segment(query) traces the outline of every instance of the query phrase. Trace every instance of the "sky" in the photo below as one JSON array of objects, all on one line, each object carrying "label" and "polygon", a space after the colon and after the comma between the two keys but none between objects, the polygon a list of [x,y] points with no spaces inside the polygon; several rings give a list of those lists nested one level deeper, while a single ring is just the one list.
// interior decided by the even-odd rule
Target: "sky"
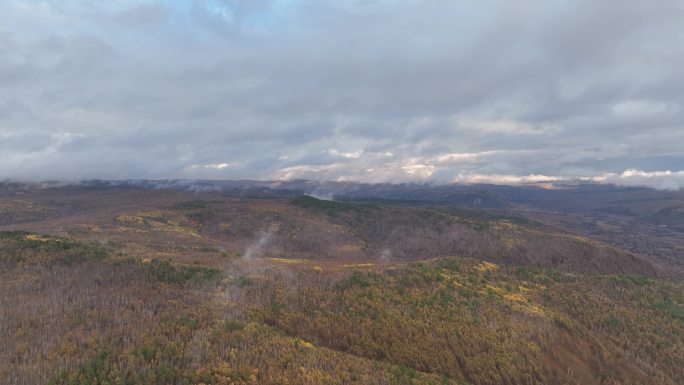
[{"label": "sky", "polygon": [[476,0],[186,0],[34,1],[0,0],[0,179],[39,180],[120,179],[312,179],[369,182],[522,183],[572,178],[671,189],[684,188],[684,2],[680,0]]}]

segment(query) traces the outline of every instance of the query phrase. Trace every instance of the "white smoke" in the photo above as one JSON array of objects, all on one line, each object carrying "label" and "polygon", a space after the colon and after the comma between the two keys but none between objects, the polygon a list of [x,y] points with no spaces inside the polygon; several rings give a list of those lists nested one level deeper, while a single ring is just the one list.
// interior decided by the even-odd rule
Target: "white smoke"
[{"label": "white smoke", "polygon": [[326,193],[312,192],[310,193],[306,193],[305,195],[321,200],[330,201],[334,200],[334,197],[332,193]]},{"label": "white smoke", "polygon": [[246,248],[243,257],[245,259],[250,259],[261,256],[263,252],[266,247],[271,241],[278,228],[276,225],[272,225],[266,230],[261,230],[259,233],[259,237],[251,244]]},{"label": "white smoke", "polygon": [[383,250],[380,256],[380,261],[384,263],[389,263],[392,257],[392,251],[388,248]]}]

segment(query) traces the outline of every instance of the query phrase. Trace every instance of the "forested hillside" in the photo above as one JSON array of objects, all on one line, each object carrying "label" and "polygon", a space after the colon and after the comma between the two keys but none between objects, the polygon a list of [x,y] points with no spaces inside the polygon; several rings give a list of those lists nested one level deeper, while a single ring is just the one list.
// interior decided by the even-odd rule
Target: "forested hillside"
[{"label": "forested hillside", "polygon": [[[14,211],[12,222],[3,227],[8,230],[23,229],[67,236],[82,240],[116,243],[123,250],[155,257],[173,256],[187,261],[210,259],[211,251],[215,254],[367,261],[413,261],[445,256],[465,256],[498,263],[537,266],[571,272],[618,274],[637,274],[653,277],[670,277],[684,274],[642,254],[630,252],[616,246],[512,213],[498,210],[477,210],[448,205],[429,205],[400,201],[328,201],[304,195],[209,193],[198,194],[172,190],[96,189],[67,188],[33,192],[6,200],[6,206],[13,204],[26,209]],[[43,217],[35,219],[36,207],[42,207]]]},{"label": "forested hillside", "polygon": [[392,200],[332,201],[294,194],[193,192],[169,190],[62,188],[4,192],[0,204],[5,213],[0,239],[0,384],[43,384],[441,384],[679,384],[684,376],[684,286],[676,268],[649,257],[512,212]]},{"label": "forested hillside", "polygon": [[304,260],[227,258],[219,269],[118,256],[116,250],[55,238],[15,232],[2,234],[2,288],[0,320],[2,338],[0,378],[7,384],[169,384],[284,384],[356,383],[361,384],[446,384],[651,383],[676,384],[681,377],[684,352],[684,286],[680,283],[625,276],[584,276],[523,267],[503,266],[461,258],[443,258],[407,264],[342,263]]}]

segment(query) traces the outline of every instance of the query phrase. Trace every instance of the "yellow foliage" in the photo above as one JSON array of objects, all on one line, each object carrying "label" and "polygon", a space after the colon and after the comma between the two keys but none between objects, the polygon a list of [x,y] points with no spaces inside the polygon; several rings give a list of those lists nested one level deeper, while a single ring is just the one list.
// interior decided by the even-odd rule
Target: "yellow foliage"
[{"label": "yellow foliage", "polygon": [[475,268],[479,273],[483,273],[487,271],[491,271],[496,270],[500,267],[498,265],[488,262],[485,261],[475,266]]},{"label": "yellow foliage", "polygon": [[299,259],[291,258],[293,259],[281,258],[268,258],[270,261],[283,264],[292,265],[307,263],[310,261],[306,259]]},{"label": "yellow foliage", "polygon": [[311,343],[302,339],[298,338],[293,338],[293,343],[297,346],[299,346],[311,349],[312,348],[314,348],[314,345]]},{"label": "yellow foliage", "polygon": [[355,264],[343,264],[342,267],[345,268],[364,268],[376,266],[375,265],[374,263],[357,263]]},{"label": "yellow foliage", "polygon": [[41,241],[46,242],[44,241],[49,241],[49,239],[50,238],[35,234],[27,234],[25,237],[26,240]]},{"label": "yellow foliage", "polygon": [[144,225],[146,222],[144,218],[140,216],[122,214],[115,217],[115,221],[121,223],[128,223],[133,224]]},{"label": "yellow foliage", "polygon": [[511,301],[521,302],[525,302],[528,300],[520,294],[512,293],[506,293],[503,297]]}]

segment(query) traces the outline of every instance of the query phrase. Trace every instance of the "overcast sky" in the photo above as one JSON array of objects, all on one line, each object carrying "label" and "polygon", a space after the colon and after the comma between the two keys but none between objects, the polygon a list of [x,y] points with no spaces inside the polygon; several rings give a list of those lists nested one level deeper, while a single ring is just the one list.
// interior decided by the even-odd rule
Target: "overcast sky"
[{"label": "overcast sky", "polygon": [[621,183],[642,183],[668,188],[684,187],[684,2],[680,0],[500,0],[455,1],[439,0],[190,0],[34,1],[0,0],[0,178],[26,179],[211,178],[285,179],[296,178],[366,181],[515,182],[568,177],[596,178]]}]

